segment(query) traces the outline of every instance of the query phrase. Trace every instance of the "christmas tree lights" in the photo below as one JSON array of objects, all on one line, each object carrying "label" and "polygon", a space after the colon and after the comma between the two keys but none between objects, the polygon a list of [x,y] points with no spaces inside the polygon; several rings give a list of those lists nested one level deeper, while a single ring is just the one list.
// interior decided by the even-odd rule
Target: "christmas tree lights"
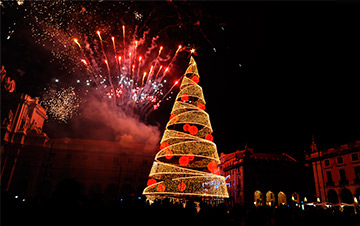
[{"label": "christmas tree lights", "polygon": [[210,122],[209,115],[205,112],[206,104],[203,94],[202,88],[198,85],[199,79],[199,74],[195,60],[191,56],[189,65],[182,80],[179,91],[174,104],[160,144],[160,151],[156,154],[155,159],[149,175],[149,179],[146,187],[143,192],[151,203],[156,199],[169,198],[176,200],[180,200],[211,198],[219,199],[228,198],[228,193],[224,177],[220,175],[220,170],[218,166],[220,162],[216,146],[211,135],[213,131]]}]

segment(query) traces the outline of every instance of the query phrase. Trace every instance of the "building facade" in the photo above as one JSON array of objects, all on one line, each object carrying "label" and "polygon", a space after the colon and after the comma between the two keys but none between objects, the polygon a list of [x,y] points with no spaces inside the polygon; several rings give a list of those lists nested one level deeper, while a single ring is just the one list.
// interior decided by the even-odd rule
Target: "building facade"
[{"label": "building facade", "polygon": [[77,184],[81,189],[82,195],[89,197],[96,195],[108,200],[116,200],[130,196],[140,196],[146,185],[147,178],[155,153],[154,147],[143,144],[127,143],[121,143],[114,141],[94,140],[67,138],[50,139],[42,130],[46,115],[46,110],[39,105],[38,100],[25,94],[11,100],[19,104],[5,104],[6,110],[2,109],[1,142],[1,188],[14,195],[31,197],[40,201],[49,199],[57,192],[67,186]]},{"label": "building facade", "polygon": [[318,150],[313,138],[310,152],[305,154],[307,162],[312,166],[315,183],[316,194],[321,202],[329,202],[334,204],[339,203],[346,203],[350,204],[359,202],[360,196],[360,140],[334,148],[323,150]]},{"label": "building facade", "polygon": [[255,153],[253,149],[247,147],[243,150],[238,150],[235,152],[227,154],[221,153],[221,166],[220,164],[221,173],[226,179],[230,198],[226,201],[228,206],[240,205],[243,206],[265,206],[263,205],[271,206],[286,205],[300,202],[300,194],[302,197],[311,196],[311,190],[304,188],[304,180],[307,180],[306,175],[310,175],[310,171],[295,159],[284,153],[280,154],[268,153]]}]

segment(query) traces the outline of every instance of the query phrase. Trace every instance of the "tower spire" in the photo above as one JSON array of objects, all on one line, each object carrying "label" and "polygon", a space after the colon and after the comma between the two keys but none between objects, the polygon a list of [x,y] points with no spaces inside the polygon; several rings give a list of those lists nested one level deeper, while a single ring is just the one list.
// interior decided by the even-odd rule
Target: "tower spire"
[{"label": "tower spire", "polygon": [[315,142],[314,135],[312,135],[312,143],[310,147],[311,151],[314,152],[318,151],[317,146]]}]

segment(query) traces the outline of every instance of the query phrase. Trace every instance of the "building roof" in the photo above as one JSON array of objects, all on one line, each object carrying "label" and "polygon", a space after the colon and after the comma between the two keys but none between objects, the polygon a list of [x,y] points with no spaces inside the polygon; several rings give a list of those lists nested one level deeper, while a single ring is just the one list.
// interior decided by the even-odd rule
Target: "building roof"
[{"label": "building roof", "polygon": [[227,154],[221,153],[222,161],[224,162],[229,161],[236,158],[241,159],[245,157],[246,153],[246,150],[248,153],[248,157],[252,159],[258,160],[277,161],[297,162],[297,160],[289,155],[285,153],[280,154],[276,153],[255,153],[252,148],[248,148],[244,150],[238,150],[232,153]]}]

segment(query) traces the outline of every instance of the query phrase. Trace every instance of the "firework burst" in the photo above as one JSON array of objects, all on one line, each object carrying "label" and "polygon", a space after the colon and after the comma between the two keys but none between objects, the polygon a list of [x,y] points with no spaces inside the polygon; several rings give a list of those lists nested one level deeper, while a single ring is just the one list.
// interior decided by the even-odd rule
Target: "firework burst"
[{"label": "firework burst", "polygon": [[76,75],[75,81],[87,81],[82,88],[77,88],[78,98],[86,92],[86,94],[92,92],[106,99],[116,107],[129,114],[138,114],[147,117],[152,111],[157,109],[177,83],[178,77],[174,79],[174,65],[179,53],[187,49],[178,44],[170,44],[168,48],[164,43],[159,44],[160,36],[154,33],[146,23],[148,19],[143,12],[130,3],[122,2],[112,2],[108,3],[90,2],[51,1],[47,2],[31,2],[29,17],[33,36],[39,44],[50,49],[54,57],[71,76]]},{"label": "firework burst", "polygon": [[80,98],[76,95],[74,86],[67,88],[63,88],[58,91],[51,89],[47,90],[43,95],[40,104],[44,106],[50,116],[58,120],[66,123],[77,111],[80,105]]}]

